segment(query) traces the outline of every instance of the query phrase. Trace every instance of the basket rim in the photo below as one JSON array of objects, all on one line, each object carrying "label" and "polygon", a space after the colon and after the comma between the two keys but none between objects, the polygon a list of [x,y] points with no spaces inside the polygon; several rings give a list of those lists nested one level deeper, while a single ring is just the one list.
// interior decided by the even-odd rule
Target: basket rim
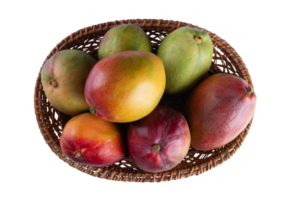
[{"label": "basket rim", "polygon": [[[97,168],[90,166],[85,166],[68,160],[61,152],[58,138],[49,137],[49,132],[45,126],[43,118],[43,109],[41,103],[48,104],[45,99],[41,99],[41,93],[43,89],[41,85],[41,72],[42,68],[41,66],[38,76],[36,80],[34,96],[34,106],[37,122],[41,133],[51,150],[61,159],[66,162],[71,166],[81,171],[100,178],[104,178],[110,180],[137,182],[157,182],[175,180],[189,177],[194,175],[198,175],[219,165],[230,158],[240,147],[248,133],[252,123],[253,118],[242,133],[235,139],[224,147],[225,151],[217,157],[211,157],[205,162],[191,168],[177,170],[177,168],[164,172],[158,174],[145,172],[135,174],[136,177],[131,177],[126,171],[118,173],[112,170],[108,170],[104,168]],[[65,48],[69,44],[73,44],[78,40],[88,35],[98,35],[102,32],[105,32],[116,25],[133,23],[147,29],[155,27],[159,29],[169,28],[170,26],[169,32],[181,27],[186,26],[207,31],[212,39],[214,46],[221,50],[235,67],[239,71],[239,75],[244,79],[254,88],[249,72],[241,58],[231,45],[213,33],[203,28],[187,23],[178,21],[158,19],[128,19],[126,20],[119,20],[102,23],[86,27],[74,32],[66,37],[53,48],[48,55],[42,65],[55,53]],[[127,157],[122,160],[131,160]],[[222,73],[220,69],[217,73]],[[197,151],[192,149],[190,152]],[[54,118],[54,114],[50,117]],[[94,173],[90,172],[94,169]]]}]

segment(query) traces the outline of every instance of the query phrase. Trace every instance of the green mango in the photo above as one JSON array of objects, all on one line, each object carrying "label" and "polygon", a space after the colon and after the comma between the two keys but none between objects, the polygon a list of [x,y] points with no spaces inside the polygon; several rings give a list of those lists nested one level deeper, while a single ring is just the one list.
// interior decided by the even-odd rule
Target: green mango
[{"label": "green mango", "polygon": [[103,59],[103,58],[123,51],[132,50],[140,51],[142,50],[146,51],[151,52],[152,49],[150,40],[149,38],[142,28],[134,24],[128,24],[124,25],[118,25],[112,28],[107,32],[106,32],[101,41],[99,46],[98,55],[99,60]]},{"label": "green mango", "polygon": [[82,51],[73,49],[71,50],[63,50],[56,53],[47,60],[43,66],[41,72],[41,80],[44,91],[46,96],[51,104],[58,110],[63,113],[74,116],[89,110],[89,107],[85,99],[84,94],[84,89],[85,83],[90,71],[97,62],[92,56]]},{"label": "green mango", "polygon": [[177,94],[185,92],[192,88],[200,79],[204,77],[209,70],[212,61],[213,53],[213,44],[209,35],[206,31],[196,29],[188,27],[182,27],[175,30],[165,37],[158,49],[157,55],[162,59],[165,68],[166,76],[166,88],[165,92],[169,94]]}]

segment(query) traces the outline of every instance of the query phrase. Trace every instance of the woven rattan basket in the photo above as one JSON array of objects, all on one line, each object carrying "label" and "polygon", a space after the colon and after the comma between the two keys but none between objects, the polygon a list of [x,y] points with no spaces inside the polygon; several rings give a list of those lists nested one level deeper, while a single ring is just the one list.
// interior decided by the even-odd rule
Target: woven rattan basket
[{"label": "woven rattan basket", "polygon": [[[59,141],[63,128],[70,117],[57,111],[49,102],[45,96],[41,82],[41,77],[39,72],[35,87],[34,100],[34,105],[37,122],[42,135],[52,151],[62,160],[71,166],[83,172],[96,177],[119,181],[142,182],[157,182],[175,180],[201,174],[221,164],[232,156],[239,148],[247,135],[252,122],[250,122],[244,131],[242,131],[236,139],[230,143],[220,148],[213,150],[204,152],[190,149],[188,154],[180,164],[175,168],[165,172],[154,174],[145,172],[136,168],[128,156],[113,165],[100,168],[74,163],[62,154]],[[68,36],[64,39],[50,52],[45,61],[51,57],[54,53],[64,49],[78,49],[88,53],[97,59],[97,53],[99,44],[106,31],[115,26],[121,24],[135,24],[143,28],[152,41],[153,53],[156,53],[158,46],[166,35],[176,29],[185,26],[205,30],[202,28],[186,23],[168,20],[142,19],[135,20],[125,20],[103,23],[89,27],[84,28]],[[217,73],[227,73],[234,74],[246,80],[253,87],[252,81],[247,69],[241,58],[233,48],[225,41],[212,32],[206,30],[209,34],[214,44],[214,54],[210,70],[210,74]],[[172,96],[164,95],[160,103],[168,106],[183,112],[183,106],[186,96],[186,95]],[[125,133],[128,124],[123,124],[123,129]]]}]

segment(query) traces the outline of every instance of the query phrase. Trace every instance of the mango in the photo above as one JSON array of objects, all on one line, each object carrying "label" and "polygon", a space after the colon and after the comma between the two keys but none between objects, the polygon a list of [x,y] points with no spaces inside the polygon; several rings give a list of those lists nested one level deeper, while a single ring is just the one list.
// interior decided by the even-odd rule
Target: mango
[{"label": "mango", "polygon": [[157,54],[163,61],[166,73],[166,94],[179,94],[187,91],[197,84],[205,75],[209,70],[212,61],[213,53],[213,45],[211,39],[209,35],[206,31],[196,29],[188,27],[182,27],[177,29],[166,36],[160,45]]},{"label": "mango", "polygon": [[99,46],[98,55],[99,60],[103,59],[105,57],[124,51],[130,50],[134,50],[138,51],[142,50],[151,52],[152,49],[150,40],[149,38],[143,30],[142,28],[134,24],[127,24],[125,25],[118,25],[112,28],[108,31],[106,32],[101,41]]},{"label": "mango", "polygon": [[100,167],[111,165],[119,161],[123,158],[125,154],[125,150],[124,143],[122,139],[122,134],[116,124],[103,120],[89,113],[84,113],[74,117],[69,120],[63,130],[63,133],[60,139],[60,144],[62,152],[71,160],[78,163],[82,164],[86,164],[91,166]]},{"label": "mango", "polygon": [[254,114],[256,102],[256,95],[254,92],[252,87],[243,79],[234,75],[220,73],[222,74],[216,74],[209,77],[200,83],[190,94],[186,103],[186,114],[191,133],[191,147],[195,149],[204,151],[218,148],[227,144],[236,138],[246,127],[252,118]]},{"label": "mango", "polygon": [[119,53],[106,57],[98,62],[91,71],[87,79],[84,92],[87,103],[91,108],[91,112],[95,114],[99,117],[107,121],[124,123],[138,120],[149,114],[158,104],[165,90],[166,78],[162,60],[154,54],[146,51],[124,51]]},{"label": "mango", "polygon": [[157,173],[169,170],[173,168],[179,164],[187,154],[189,150],[191,139],[189,128],[186,119],[180,112],[165,106],[158,105],[150,114],[138,121],[130,123],[130,125],[127,134],[127,141],[130,158],[138,168],[151,173]]},{"label": "mango", "polygon": [[89,107],[85,100],[84,94],[84,90],[85,82],[90,71],[97,61],[90,55],[82,51],[78,50],[63,50],[56,53],[46,61],[42,68],[41,73],[41,80],[45,94],[52,106],[61,112],[70,115],[76,115],[89,110]]}]

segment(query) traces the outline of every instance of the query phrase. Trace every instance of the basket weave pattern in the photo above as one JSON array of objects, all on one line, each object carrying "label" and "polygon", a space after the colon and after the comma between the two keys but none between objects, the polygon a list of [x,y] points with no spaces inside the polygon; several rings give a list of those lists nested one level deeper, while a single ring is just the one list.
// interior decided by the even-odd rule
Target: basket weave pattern
[{"label": "basket weave pattern", "polygon": [[[56,110],[47,99],[43,90],[40,71],[35,86],[34,101],[34,105],[37,122],[42,135],[44,139],[51,149],[59,158],[73,167],[83,172],[94,176],[111,180],[137,182],[155,182],[175,180],[195,175],[198,175],[215,167],[227,160],[238,150],[248,133],[252,122],[249,123],[245,130],[241,132],[237,138],[228,144],[220,148],[205,152],[191,149],[185,158],[178,166],[171,170],[165,172],[153,174],[140,170],[134,165],[129,157],[124,157],[121,161],[109,166],[99,168],[75,163],[62,154],[59,141],[64,126],[71,117]],[[204,30],[208,32],[214,45],[214,54],[210,70],[210,74],[219,73],[227,73],[234,74],[244,79],[253,87],[252,81],[247,69],[241,58],[233,48],[225,41],[213,33],[202,28],[186,23],[168,20],[140,19],[134,20],[124,20],[104,23],[85,28],[73,33],[64,39],[50,52],[45,61],[58,51],[66,49],[78,49],[88,53],[97,59],[97,55],[99,44],[104,34],[111,28],[120,24],[127,24],[131,23],[139,26],[146,32],[150,39],[153,47],[152,52],[156,53],[158,46],[166,35],[176,29],[185,26]],[[172,96],[164,95],[160,103],[173,108],[183,113],[183,106],[187,95],[182,95]],[[128,124],[122,124],[125,134]]]}]

